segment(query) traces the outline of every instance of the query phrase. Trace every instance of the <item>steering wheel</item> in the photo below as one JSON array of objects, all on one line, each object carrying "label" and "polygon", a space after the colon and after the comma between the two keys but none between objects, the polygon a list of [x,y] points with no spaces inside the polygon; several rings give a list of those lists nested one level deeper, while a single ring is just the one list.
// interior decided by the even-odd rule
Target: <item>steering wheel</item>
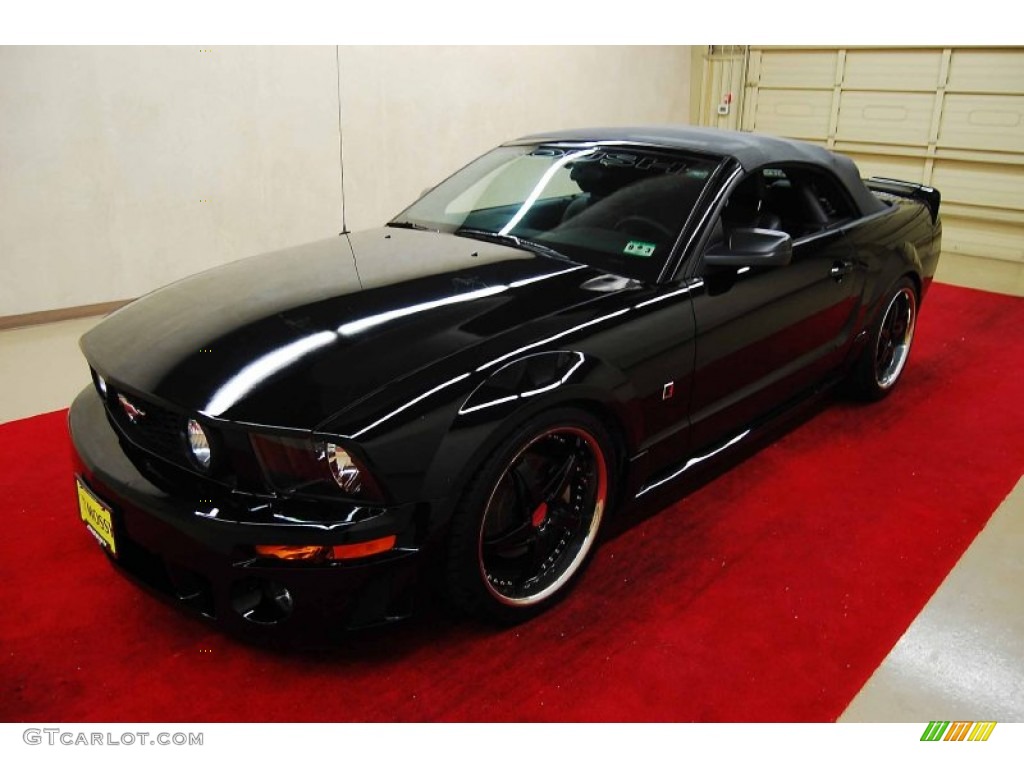
[{"label": "steering wheel", "polygon": [[629,215],[615,223],[614,230],[637,236],[660,241],[674,240],[674,233],[664,225],[650,218],[640,215]]}]

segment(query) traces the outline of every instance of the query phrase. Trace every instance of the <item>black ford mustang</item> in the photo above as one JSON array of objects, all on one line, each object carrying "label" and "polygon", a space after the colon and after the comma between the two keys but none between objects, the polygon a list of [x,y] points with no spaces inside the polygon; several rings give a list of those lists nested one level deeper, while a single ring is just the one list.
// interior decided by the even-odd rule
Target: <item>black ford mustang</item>
[{"label": "black ford mustang", "polygon": [[578,579],[609,517],[649,501],[663,504],[704,460],[733,452],[793,403],[842,379],[864,398],[882,398],[896,385],[909,355],[917,312],[935,271],[940,246],[939,192],[892,179],[862,182],[852,161],[815,146],[762,136],[691,128],[655,127],[569,131],[528,137],[492,150],[428,192],[387,226],[235,262],[166,287],[116,312],[81,340],[95,380],[71,406],[70,426],[77,457],[80,516],[117,565],[160,592],[229,627],[267,634],[329,632],[405,617],[426,562],[436,562],[451,601],[474,614],[505,623],[528,619],[563,597]]}]

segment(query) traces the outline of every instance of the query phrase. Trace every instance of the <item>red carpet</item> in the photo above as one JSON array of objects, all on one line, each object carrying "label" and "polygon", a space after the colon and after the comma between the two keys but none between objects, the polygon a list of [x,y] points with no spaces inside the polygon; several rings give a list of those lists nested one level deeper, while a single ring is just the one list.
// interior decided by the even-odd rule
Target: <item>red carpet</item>
[{"label": "red carpet", "polygon": [[0,544],[4,617],[0,626],[0,719],[24,721],[248,721],[491,720],[822,721],[837,718],[915,616],[1024,471],[1024,300],[937,285],[926,300],[906,378],[892,398],[874,407],[839,402],[678,504],[606,543],[572,599],[531,625],[500,631],[438,617],[327,653],[282,653],[248,647],[212,631],[144,593],[114,572],[76,517],[63,411],[0,426],[0,483],[7,525]]}]

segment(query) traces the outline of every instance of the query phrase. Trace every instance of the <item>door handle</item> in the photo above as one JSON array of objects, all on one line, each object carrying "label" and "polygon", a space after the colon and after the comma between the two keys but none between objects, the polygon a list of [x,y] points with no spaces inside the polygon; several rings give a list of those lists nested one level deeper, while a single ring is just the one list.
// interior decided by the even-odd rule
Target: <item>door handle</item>
[{"label": "door handle", "polygon": [[842,279],[854,269],[854,262],[851,260],[841,260],[833,263],[830,273],[832,278],[838,282],[842,281]]}]

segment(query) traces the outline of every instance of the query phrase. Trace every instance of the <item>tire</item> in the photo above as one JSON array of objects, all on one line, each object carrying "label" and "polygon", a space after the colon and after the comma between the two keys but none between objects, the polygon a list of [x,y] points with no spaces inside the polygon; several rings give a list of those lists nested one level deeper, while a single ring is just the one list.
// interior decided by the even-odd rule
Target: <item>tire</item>
[{"label": "tire", "polygon": [[915,284],[907,277],[902,277],[888,292],[882,306],[882,310],[872,326],[868,342],[861,354],[851,377],[851,383],[854,394],[865,400],[876,401],[886,397],[898,383],[909,357],[915,329],[919,301]]},{"label": "tire", "polygon": [[603,519],[607,516],[613,493],[615,458],[613,441],[604,423],[586,411],[564,408],[542,414],[525,423],[485,461],[467,488],[452,520],[446,571],[449,598],[460,609],[479,618],[507,625],[530,619],[557,603],[572,589],[593,554]]}]

